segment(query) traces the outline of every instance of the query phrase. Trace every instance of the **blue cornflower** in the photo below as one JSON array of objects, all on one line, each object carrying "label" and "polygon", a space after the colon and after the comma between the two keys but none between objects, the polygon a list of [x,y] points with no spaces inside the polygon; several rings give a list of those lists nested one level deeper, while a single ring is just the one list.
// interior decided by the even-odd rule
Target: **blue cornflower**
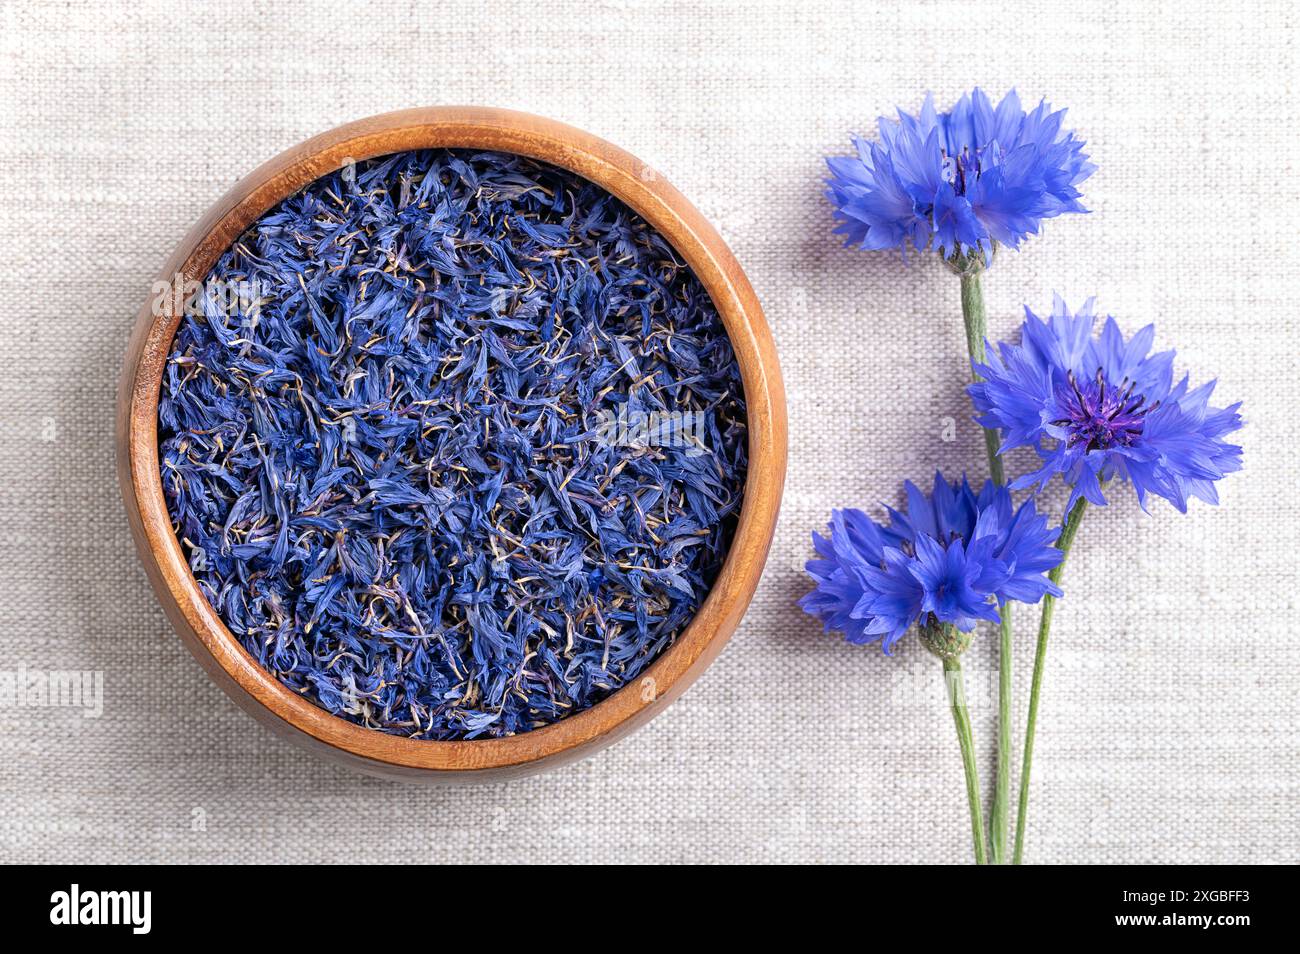
[{"label": "blue cornflower", "polygon": [[936,249],[946,260],[958,252],[966,256],[979,249],[990,259],[995,243],[1017,247],[1028,235],[1037,233],[1041,220],[1069,212],[1085,212],[1077,186],[1095,170],[1073,131],[1061,129],[1065,110],[1053,112],[1045,101],[1026,113],[1013,89],[996,107],[978,87],[947,112],[937,114],[930,94],[917,117],[899,110],[898,120],[879,119],[880,142],[872,142],[853,136],[857,156],[827,158],[831,174],[828,193],[847,244],[866,249]]},{"label": "blue cornflower", "polygon": [[1103,506],[1102,484],[1114,477],[1131,483],[1144,510],[1148,493],[1163,497],[1185,513],[1190,497],[1218,503],[1215,481],[1241,468],[1241,448],[1222,439],[1242,426],[1238,403],[1222,409],[1208,404],[1216,382],[1212,381],[1190,390],[1187,376],[1174,385],[1172,350],[1150,355],[1155,329],[1150,324],[1126,341],[1112,316],[1107,318],[1098,338],[1092,335],[1096,317],[1091,299],[1074,315],[1057,295],[1050,318],[1041,321],[1027,308],[1019,345],[1001,343],[995,353],[990,345],[986,364],[974,366],[984,380],[969,387],[982,426],[1002,430],[1002,452],[1022,445],[1036,448],[1043,466],[1012,483],[1014,488],[1046,484],[1058,473],[1072,488],[1069,507],[1080,497]]},{"label": "blue cornflower", "polygon": [[1032,499],[1014,510],[1009,490],[987,481],[977,496],[964,476],[959,484],[950,484],[936,472],[932,493],[926,495],[910,482],[905,483],[907,510],[903,513],[887,507],[891,520],[886,527],[856,509],[832,511],[828,538],[812,534],[817,557],[805,564],[817,587],[799,601],[804,611],[823,620],[826,631],[842,631],[850,642],[864,644],[880,639],[885,653],[916,622],[949,624],[966,633],[980,620],[998,621],[998,607],[1009,599],[1036,603],[1045,593],[1062,594],[1044,575],[1061,561],[1061,553],[1053,544],[1060,532],[1036,512]]}]

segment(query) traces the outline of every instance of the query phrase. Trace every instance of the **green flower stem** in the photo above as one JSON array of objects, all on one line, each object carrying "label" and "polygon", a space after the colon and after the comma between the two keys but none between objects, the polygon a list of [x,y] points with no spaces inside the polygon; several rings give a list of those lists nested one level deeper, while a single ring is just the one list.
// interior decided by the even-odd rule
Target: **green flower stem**
[{"label": "green flower stem", "polygon": [[[1047,643],[1054,615],[1055,597],[1044,595],[1032,679],[1020,785],[1013,863],[1022,864],[1031,768],[1038,710]],[[1063,552],[1062,561],[1048,573],[1052,583],[1059,584],[1070,551],[1087,506],[1087,500],[1081,497],[1071,509],[1056,545]]]},{"label": "green flower stem", "polygon": [[[991,851],[994,864],[1002,864],[1005,859],[1009,819],[1011,755],[1012,636],[1011,609],[1009,602],[1000,609],[999,681],[999,712],[997,758],[994,794],[990,819]],[[981,281],[984,264],[980,258],[962,258],[956,269],[961,281],[961,300],[969,356],[972,362],[981,364],[985,361],[986,317]],[[998,453],[1000,442],[996,430],[984,428],[984,435],[991,479],[999,485],[1005,482],[1003,463]],[[979,381],[979,375],[972,369],[972,380]]]},{"label": "green flower stem", "polygon": [[1008,836],[1012,746],[1011,733],[1011,694],[1012,628],[1010,618],[1010,602],[1000,607],[999,690],[999,711],[997,753],[994,794],[990,819],[993,864],[1004,864],[1006,857],[1006,844]]},{"label": "green flower stem", "polygon": [[964,766],[976,865],[987,864],[981,797],[971,724],[966,704],[965,690],[961,664],[956,655],[942,657],[946,684]]},{"label": "green flower stem", "polygon": [[[961,301],[969,355],[972,362],[983,364],[985,360],[986,316],[981,283],[982,262],[972,259],[959,272],[961,284]],[[996,430],[985,428],[984,435],[991,478],[998,484],[1005,483],[1002,460],[999,455],[1000,440]],[[972,376],[975,381],[981,380],[972,368]]]}]

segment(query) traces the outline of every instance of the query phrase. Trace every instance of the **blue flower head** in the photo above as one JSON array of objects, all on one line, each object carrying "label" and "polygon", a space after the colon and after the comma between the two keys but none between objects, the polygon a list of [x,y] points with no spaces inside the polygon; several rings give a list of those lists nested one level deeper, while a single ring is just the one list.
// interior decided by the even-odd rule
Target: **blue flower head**
[{"label": "blue flower head", "polygon": [[1144,510],[1148,493],[1163,497],[1184,513],[1191,496],[1217,504],[1216,481],[1241,467],[1241,448],[1222,439],[1241,427],[1240,403],[1221,409],[1208,404],[1216,382],[1212,381],[1190,390],[1187,377],[1174,384],[1172,350],[1150,355],[1155,327],[1150,324],[1126,341],[1112,316],[1094,339],[1094,304],[1091,299],[1074,315],[1057,295],[1051,316],[1041,321],[1027,308],[1019,345],[1001,343],[995,352],[989,345],[987,364],[974,366],[983,379],[969,388],[981,425],[1002,430],[1002,452],[1021,446],[1034,447],[1041,459],[1041,468],[1015,481],[1012,487],[1044,486],[1058,473],[1072,489],[1069,507],[1080,497],[1103,506],[1102,484],[1114,478],[1131,483]]},{"label": "blue flower head", "polygon": [[961,484],[950,484],[938,473],[930,495],[906,482],[907,509],[903,513],[887,507],[891,523],[882,526],[858,509],[833,511],[827,537],[812,534],[817,557],[805,565],[817,586],[799,601],[803,610],[823,621],[826,631],[842,631],[850,642],[862,644],[880,640],[885,653],[915,623],[948,623],[967,633],[981,620],[999,620],[998,607],[1010,599],[1036,603],[1045,593],[1062,594],[1044,575],[1061,561],[1061,553],[1053,544],[1060,531],[1036,512],[1032,499],[1014,510],[1009,491],[988,481],[977,495],[963,476]]},{"label": "blue flower head", "polygon": [[1077,186],[1095,170],[1074,133],[1062,128],[1065,110],[1053,111],[1045,101],[1026,113],[1013,89],[996,107],[980,88],[963,97],[949,112],[937,113],[929,94],[918,116],[899,111],[898,120],[880,118],[878,143],[854,137],[856,156],[827,158],[831,173],[828,194],[847,245],[868,249],[935,249],[946,259],[959,252],[966,256],[978,249],[989,259],[996,243],[1016,247],[1030,234],[1037,234],[1041,220],[1069,212],[1085,212]]}]

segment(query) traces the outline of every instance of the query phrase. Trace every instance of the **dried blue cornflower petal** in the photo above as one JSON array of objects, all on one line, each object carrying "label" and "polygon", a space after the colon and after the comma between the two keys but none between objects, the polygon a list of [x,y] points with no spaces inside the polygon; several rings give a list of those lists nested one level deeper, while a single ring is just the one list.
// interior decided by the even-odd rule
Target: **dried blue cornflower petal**
[{"label": "dried blue cornflower petal", "polygon": [[[212,298],[179,326],[158,403],[162,478],[172,521],[202,591],[251,656],[286,685],[334,714],[366,726],[419,739],[497,737],[527,731],[588,707],[637,677],[689,622],[718,574],[737,520],[747,463],[744,403],[736,359],[709,296],[670,245],[633,212],[602,190],[567,172],[512,155],[423,150],[374,159],[316,181],[264,215],[220,259],[205,285],[240,284],[257,292],[224,309]],[[657,421],[691,425],[664,431]]]}]

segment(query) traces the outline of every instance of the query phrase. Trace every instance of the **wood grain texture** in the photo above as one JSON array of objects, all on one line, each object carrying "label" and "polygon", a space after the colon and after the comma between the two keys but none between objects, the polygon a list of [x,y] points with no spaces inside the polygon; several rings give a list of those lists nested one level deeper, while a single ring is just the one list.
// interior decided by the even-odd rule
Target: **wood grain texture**
[{"label": "wood grain texture", "polygon": [[116,438],[119,479],[135,543],[154,589],[176,631],[208,673],[242,708],[281,734],[324,755],[372,774],[430,781],[516,778],[575,760],[628,734],[664,709],[714,660],[740,621],[758,584],[776,523],[786,468],[787,432],[785,397],[774,344],[759,304],[741,268],[718,234],[682,195],[653,170],[619,148],[570,126],[523,113],[475,107],[430,107],[392,112],[338,127],[281,153],[238,182],[189,232],[163,268],[159,280],[203,280],[224,251],[261,215],[308,183],[349,163],[388,153],[425,148],[475,148],[515,153],[563,167],[601,186],[640,214],[675,247],[710,294],[732,343],[741,371],[748,415],[749,468],[736,536],[715,584],[693,620],[641,677],[596,705],[543,728],[505,738],[450,742],[411,740],[362,727],[332,715],[286,688],[245,651],[199,590],[172,529],[159,474],[157,412],[162,375],[183,310],[170,304],[157,315],[150,295],[133,328],[119,389]]}]

